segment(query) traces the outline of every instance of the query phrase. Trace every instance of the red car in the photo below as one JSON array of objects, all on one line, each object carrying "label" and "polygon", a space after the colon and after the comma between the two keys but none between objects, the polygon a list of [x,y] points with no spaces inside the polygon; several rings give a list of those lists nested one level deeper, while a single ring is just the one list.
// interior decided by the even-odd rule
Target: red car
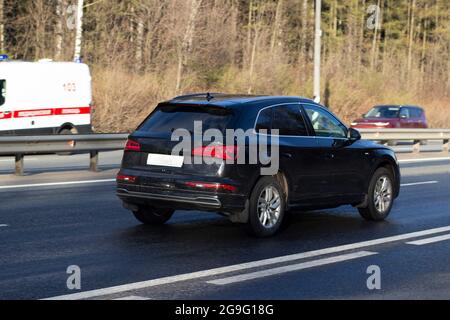
[{"label": "red car", "polygon": [[356,120],[351,123],[351,128],[369,128],[371,129],[376,128],[428,128],[424,110],[421,107],[415,106],[381,105],[374,107],[362,118]]}]

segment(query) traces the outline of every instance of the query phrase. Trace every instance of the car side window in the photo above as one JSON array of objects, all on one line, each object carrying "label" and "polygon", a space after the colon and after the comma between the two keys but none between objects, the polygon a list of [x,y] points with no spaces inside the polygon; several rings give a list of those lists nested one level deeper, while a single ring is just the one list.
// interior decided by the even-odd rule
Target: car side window
[{"label": "car side window", "polygon": [[260,132],[262,130],[266,130],[266,134],[267,132],[268,134],[271,129],[272,125],[272,109],[274,108],[267,108],[262,110],[259,114],[255,128],[256,132]]},{"label": "car side window", "polygon": [[405,118],[409,119],[410,117],[410,113],[408,108],[401,108],[400,112],[399,116],[400,114],[400,118]]},{"label": "car side window", "polygon": [[292,136],[308,136],[307,128],[300,109],[299,105],[282,105],[271,108],[273,109],[272,131],[274,129],[279,129],[279,135]]},{"label": "car side window", "polygon": [[421,118],[422,114],[422,110],[417,108],[411,108],[410,111],[411,117],[414,118]]},{"label": "car side window", "polygon": [[318,107],[313,106],[309,105],[305,105],[304,108],[306,112],[316,134],[316,136],[322,137],[347,138],[347,130],[345,126],[338,120],[328,112]]}]

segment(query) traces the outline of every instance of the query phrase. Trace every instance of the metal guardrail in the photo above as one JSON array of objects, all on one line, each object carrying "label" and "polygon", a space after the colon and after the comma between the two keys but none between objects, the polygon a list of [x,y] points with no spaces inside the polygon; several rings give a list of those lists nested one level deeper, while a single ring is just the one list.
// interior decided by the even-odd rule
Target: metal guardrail
[{"label": "metal guardrail", "polygon": [[[44,136],[26,136],[0,137],[0,156],[15,156],[15,175],[24,175],[24,155],[49,154],[90,152],[90,171],[97,171],[98,161],[98,152],[105,151],[123,150],[128,134],[90,134],[88,135],[66,135]],[[414,141],[413,152],[420,152],[420,144],[422,141],[435,140],[439,140],[443,141],[443,152],[449,152],[450,129],[361,129],[360,132],[363,139],[378,141],[382,143],[387,143],[390,141]]]},{"label": "metal guardrail", "polygon": [[0,137],[0,155],[15,156],[15,175],[24,175],[24,155],[77,153],[90,152],[90,171],[97,171],[98,159],[98,153],[102,151],[106,151],[123,150],[128,134],[90,134],[88,135],[66,135],[44,136],[26,136]]},{"label": "metal guardrail", "polygon": [[447,152],[449,151],[450,129],[359,129],[363,139],[371,140],[376,141],[380,141],[380,143],[387,144],[393,141],[414,141],[413,152],[416,153],[420,152],[420,145],[423,141],[434,140],[440,140],[443,142],[442,151]]}]

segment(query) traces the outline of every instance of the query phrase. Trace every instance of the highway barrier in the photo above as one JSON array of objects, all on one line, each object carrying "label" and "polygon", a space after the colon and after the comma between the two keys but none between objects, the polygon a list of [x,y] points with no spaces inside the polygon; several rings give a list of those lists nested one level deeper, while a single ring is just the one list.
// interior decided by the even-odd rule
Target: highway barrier
[{"label": "highway barrier", "polygon": [[15,156],[15,175],[24,175],[24,155],[55,154],[90,153],[90,171],[97,171],[98,161],[98,154],[102,151],[109,151],[122,150],[124,147],[129,134],[90,134],[86,135],[67,135],[33,136],[22,136],[0,137],[0,156]]},{"label": "highway barrier", "polygon": [[[22,136],[0,137],[0,156],[15,156],[15,175],[24,175],[24,157],[27,155],[50,154],[61,154],[84,153],[86,152],[90,154],[90,162],[89,167],[91,171],[97,171],[98,165],[98,156],[99,152],[121,150],[124,148],[128,134],[91,134],[87,135],[65,135],[43,136]],[[443,142],[442,152],[449,152],[450,129],[359,129],[363,139],[372,140],[387,144],[394,144],[399,141],[414,141],[413,152],[420,152],[420,145],[430,140],[439,140]]]}]

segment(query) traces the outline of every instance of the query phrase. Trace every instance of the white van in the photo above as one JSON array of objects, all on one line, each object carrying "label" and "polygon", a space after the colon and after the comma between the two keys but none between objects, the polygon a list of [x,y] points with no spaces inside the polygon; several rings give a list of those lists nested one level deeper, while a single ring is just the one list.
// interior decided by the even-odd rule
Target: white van
[{"label": "white van", "polygon": [[43,61],[37,62],[11,62],[0,62],[0,135],[19,135],[28,134],[33,135],[50,134],[91,133],[91,104],[92,100],[91,77],[88,66],[80,63]]}]

